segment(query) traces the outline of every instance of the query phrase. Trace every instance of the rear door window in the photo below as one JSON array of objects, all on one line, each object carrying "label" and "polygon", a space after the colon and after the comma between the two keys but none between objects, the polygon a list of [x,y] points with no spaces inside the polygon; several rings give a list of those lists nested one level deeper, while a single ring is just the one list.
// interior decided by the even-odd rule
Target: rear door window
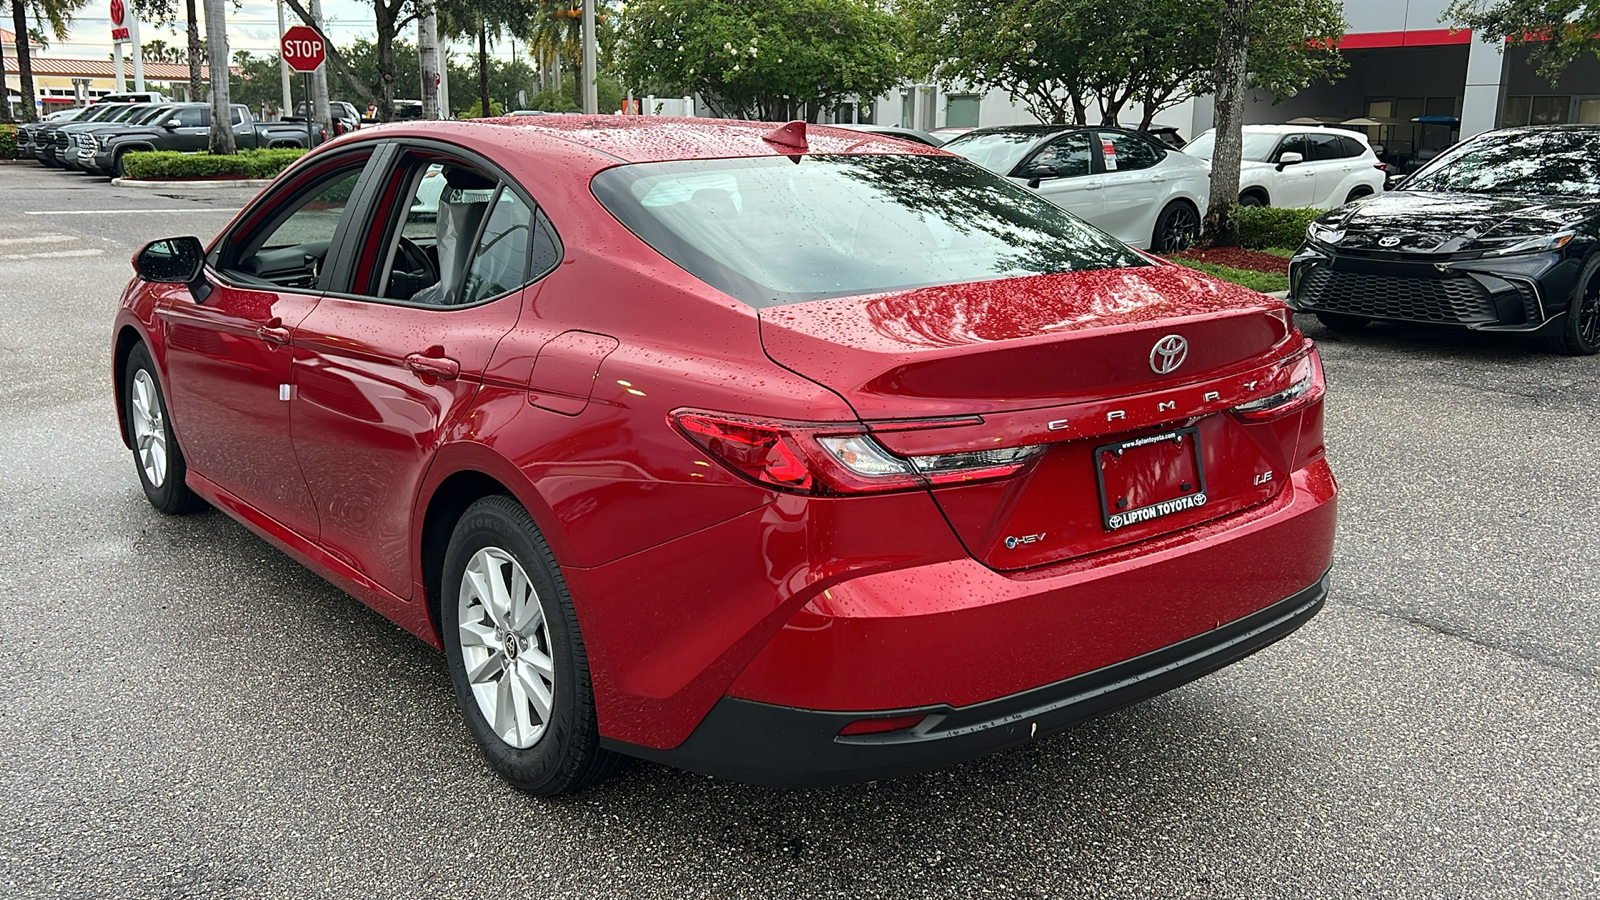
[{"label": "rear door window", "polygon": [[1125,171],[1145,169],[1156,165],[1164,155],[1148,141],[1134,135],[1120,132],[1099,132],[1098,136],[1101,143],[1101,149],[1106,171]]},{"label": "rear door window", "polygon": [[1339,137],[1331,134],[1312,134],[1307,137],[1312,152],[1308,159],[1318,161],[1331,161],[1346,158]]}]

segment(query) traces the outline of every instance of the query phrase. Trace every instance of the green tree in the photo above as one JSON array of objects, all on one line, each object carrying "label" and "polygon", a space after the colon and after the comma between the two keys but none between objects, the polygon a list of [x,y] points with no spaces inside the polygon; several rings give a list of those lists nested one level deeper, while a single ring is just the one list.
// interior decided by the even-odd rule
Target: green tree
[{"label": "green tree", "polygon": [[1318,79],[1336,77],[1343,72],[1344,62],[1336,47],[1345,27],[1340,0],[1220,0],[1215,60],[1212,69],[1216,139],[1213,153],[1208,210],[1203,223],[1203,241],[1214,246],[1235,246],[1238,242],[1237,201],[1241,163],[1243,114],[1246,90],[1251,87],[1272,93],[1275,100],[1288,96]]},{"label": "green tree", "polygon": [[1553,83],[1570,63],[1586,52],[1600,55],[1600,0],[1455,0],[1440,18],[1458,27],[1473,29],[1484,41],[1498,45],[1502,40],[1511,45],[1525,45],[1533,48],[1530,58],[1538,67],[1538,71]]},{"label": "green tree", "polygon": [[898,20],[868,0],[790,0],[754,3],[737,0],[655,0],[626,8],[620,19],[616,50],[616,70],[627,83],[703,97],[718,116],[779,120],[793,118],[804,108],[809,119],[850,95],[873,98],[901,79],[901,57],[896,48],[901,32]]},{"label": "green tree", "polygon": [[36,91],[33,79],[29,42],[34,32],[28,25],[30,14],[34,21],[48,25],[49,31],[58,41],[67,39],[73,15],[89,0],[11,0],[14,33],[19,36],[16,42],[17,59],[22,105],[20,112],[23,122],[36,121]]}]

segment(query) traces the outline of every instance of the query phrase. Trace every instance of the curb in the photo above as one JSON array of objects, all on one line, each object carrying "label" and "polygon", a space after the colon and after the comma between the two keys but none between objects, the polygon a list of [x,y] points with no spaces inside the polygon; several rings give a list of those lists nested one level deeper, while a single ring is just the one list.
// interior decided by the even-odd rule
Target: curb
[{"label": "curb", "polygon": [[115,186],[132,188],[165,189],[183,188],[188,189],[261,188],[270,184],[272,179],[204,180],[135,180],[120,178],[113,178],[110,183]]}]

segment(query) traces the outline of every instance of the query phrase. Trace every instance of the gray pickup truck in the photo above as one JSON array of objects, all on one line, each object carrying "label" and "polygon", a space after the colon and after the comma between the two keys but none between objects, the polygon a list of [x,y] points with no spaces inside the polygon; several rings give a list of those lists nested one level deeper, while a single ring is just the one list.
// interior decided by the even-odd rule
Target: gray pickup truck
[{"label": "gray pickup truck", "polygon": [[[204,103],[181,103],[168,106],[169,113],[145,124],[96,130],[89,136],[94,142],[93,154],[81,153],[77,159],[85,167],[102,174],[124,177],[124,155],[134,151],[169,150],[185,152],[202,151],[208,149],[211,118],[209,105]],[[238,149],[307,147],[308,134],[304,123],[257,123],[243,104],[231,105],[232,128]],[[320,126],[314,126],[314,145],[326,141],[326,134]]]}]

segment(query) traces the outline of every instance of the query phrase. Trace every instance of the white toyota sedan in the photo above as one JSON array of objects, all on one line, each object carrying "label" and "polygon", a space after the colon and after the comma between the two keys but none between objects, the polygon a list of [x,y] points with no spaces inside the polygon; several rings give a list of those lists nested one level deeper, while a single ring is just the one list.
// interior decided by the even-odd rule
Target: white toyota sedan
[{"label": "white toyota sedan", "polygon": [[[1363,134],[1342,129],[1285,125],[1255,125],[1243,127],[1239,203],[1244,206],[1266,206],[1331,208],[1382,191],[1386,174]],[[1183,148],[1184,153],[1210,161],[1217,133],[1208,129]]]},{"label": "white toyota sedan", "polygon": [[1025,185],[1090,223],[1133,246],[1158,252],[1176,252],[1187,248],[1197,236],[1209,193],[1209,164],[1173,149],[1150,136],[1118,128],[1050,125],[1018,125],[977,129],[955,138],[942,147]]}]

